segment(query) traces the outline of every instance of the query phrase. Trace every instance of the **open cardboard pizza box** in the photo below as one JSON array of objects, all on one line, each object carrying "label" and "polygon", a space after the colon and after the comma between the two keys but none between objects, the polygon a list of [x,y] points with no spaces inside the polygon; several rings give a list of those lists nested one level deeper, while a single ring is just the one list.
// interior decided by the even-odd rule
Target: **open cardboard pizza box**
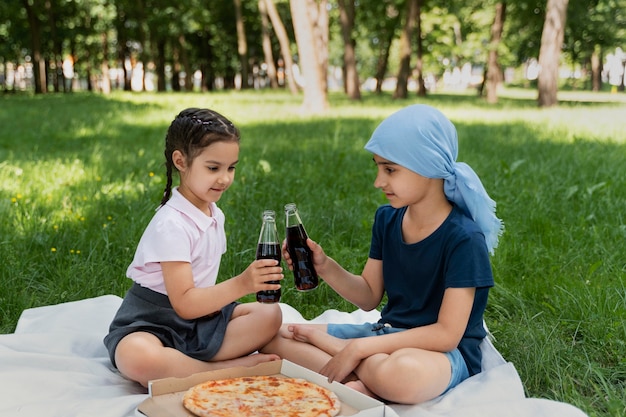
[{"label": "open cardboard pizza box", "polygon": [[289,377],[303,378],[333,391],[339,398],[341,402],[341,410],[338,416],[377,417],[397,417],[396,413],[382,402],[362,394],[338,382],[328,383],[327,378],[321,375],[286,360],[281,360],[263,363],[253,367],[241,367],[198,373],[185,378],[168,378],[156,380],[149,382],[149,397],[138,406],[137,411],[149,417],[194,417],[182,404],[182,397],[186,390],[205,381],[223,379],[244,376],[269,375],[283,375]]}]

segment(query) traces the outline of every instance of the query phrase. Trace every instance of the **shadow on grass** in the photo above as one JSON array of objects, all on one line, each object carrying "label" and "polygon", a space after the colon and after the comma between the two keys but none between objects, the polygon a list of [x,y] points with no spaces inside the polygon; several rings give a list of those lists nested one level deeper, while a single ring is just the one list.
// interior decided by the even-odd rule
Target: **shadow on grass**
[{"label": "shadow on grass", "polygon": [[[123,276],[144,227],[151,218],[165,186],[162,149],[166,129],[177,110],[163,101],[142,102],[87,95],[0,99],[0,104],[11,111],[0,112],[1,206],[5,215],[0,231],[4,256],[1,271],[2,329],[10,332],[23,308],[111,293],[122,296],[130,281]],[[488,314],[494,333],[507,336],[501,347],[506,357],[523,360],[534,335],[560,325],[550,336],[558,335],[564,346],[585,336],[585,354],[596,362],[618,364],[624,349],[606,353],[600,345],[620,346],[624,328],[611,324],[626,321],[623,300],[625,266],[621,250],[626,233],[622,211],[626,201],[626,155],[622,144],[581,137],[569,141],[554,137],[555,133],[531,122],[462,122],[456,122],[460,140],[459,160],[471,164],[498,205],[498,213],[507,227],[493,261],[497,284]],[[396,109],[399,103],[388,97],[367,97],[358,105],[337,98],[337,113],[324,117],[245,121],[246,103],[254,102],[252,97],[231,95],[227,99],[241,102],[240,126],[243,135],[236,181],[219,203],[226,215],[229,249],[223,259],[221,279],[240,273],[252,259],[263,209],[273,209],[281,214],[284,203],[297,202],[310,236],[322,243],[327,252],[350,270],[359,272],[367,257],[374,210],[386,200],[372,185],[376,168],[363,146],[380,120],[362,115],[343,116],[340,107]],[[353,309],[330,290],[301,296],[286,290],[284,299],[312,317],[329,308]],[[439,94],[424,101],[437,107],[493,109],[475,97]],[[504,99],[498,109],[514,112],[535,107],[534,100]],[[514,340],[515,326],[546,326],[522,340]],[[541,393],[551,381],[530,382],[532,392]],[[17,192],[26,195],[30,203],[11,203]],[[612,328],[611,339],[602,340],[602,328]],[[281,103],[281,97],[264,96],[265,103]],[[25,166],[20,177],[6,173]],[[85,257],[69,253],[79,247]],[[583,313],[575,303],[590,306]],[[41,180],[48,170],[55,174]],[[597,103],[585,103],[591,111]],[[589,311],[596,305],[606,310]],[[528,367],[527,376],[536,368]]]},{"label": "shadow on grass", "polygon": [[[18,138],[2,130],[2,151],[10,153],[10,166],[62,166],[81,161],[81,175],[63,179],[51,198],[36,200],[37,210],[33,217],[57,218],[56,225],[85,234],[85,241],[102,239],[100,230],[109,216],[116,217],[118,236],[111,232],[107,239],[125,247],[133,247],[159,200],[165,183],[162,150],[163,138],[172,115],[165,105],[106,99],[99,96],[77,96],[69,100],[56,97],[17,100],[19,110],[12,112],[15,125],[26,125],[38,114],[26,136]],[[618,219],[611,221],[618,204],[625,201],[624,148],[615,144],[580,140],[573,143],[559,143],[540,127],[521,122],[493,124],[457,122],[460,141],[459,160],[469,163],[481,177],[486,188],[498,204],[498,212],[508,225],[501,247],[521,248],[520,258],[531,254],[548,263],[568,252],[576,232],[588,237],[602,228],[616,247],[623,236]],[[345,253],[345,262],[358,269],[360,263],[350,259],[350,252],[366,253],[373,211],[385,200],[372,186],[375,170],[370,155],[362,149],[378,121],[365,117],[330,117],[311,120],[294,120],[243,123],[240,127],[243,133],[241,158],[235,183],[220,203],[227,214],[231,245],[237,251],[254,246],[259,212],[268,207],[281,213],[283,204],[295,200],[309,216],[307,227],[314,236],[322,236],[331,246]],[[475,97],[437,96],[433,104],[452,106],[477,105]],[[23,193],[36,194],[46,187],[24,173]],[[139,122],[155,112],[164,112],[163,121],[147,124]],[[531,275],[534,267],[518,259],[514,265]],[[242,266],[241,258],[225,263],[233,272]],[[375,98],[372,104],[397,105],[392,99]],[[3,186],[0,194],[6,202],[14,192]],[[517,239],[537,243],[535,248],[515,243]],[[15,238],[20,235],[10,219],[7,225]],[[69,204],[80,216],[64,215]],[[45,238],[40,250],[48,250],[48,242]],[[603,258],[617,262],[615,253]],[[32,236],[24,235],[23,240],[36,241]],[[502,277],[503,281],[516,279],[512,275]],[[601,253],[606,246],[589,251]],[[86,195],[89,201],[75,201]],[[596,254],[587,264],[597,261]],[[522,101],[519,108],[530,105]]]}]

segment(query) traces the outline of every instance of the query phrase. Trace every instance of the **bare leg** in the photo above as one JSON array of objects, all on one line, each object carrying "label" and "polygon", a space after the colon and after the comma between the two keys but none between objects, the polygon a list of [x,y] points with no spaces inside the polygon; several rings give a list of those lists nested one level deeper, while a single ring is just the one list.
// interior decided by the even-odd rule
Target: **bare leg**
[{"label": "bare leg", "polygon": [[279,305],[266,305],[251,303],[238,305],[235,309],[227,328],[223,343],[219,351],[211,360],[206,362],[192,358],[175,349],[164,347],[158,338],[149,333],[143,332],[132,333],[123,338],[117,346],[115,356],[116,364],[121,373],[128,378],[146,386],[149,380],[173,376],[182,377],[195,373],[238,366],[253,366],[260,363],[280,359],[278,355],[272,354],[256,354],[250,355],[271,340],[280,327],[282,319]]},{"label": "bare leg", "polygon": [[358,380],[350,381],[346,382],[345,385],[351,388],[368,396],[378,399],[381,399],[377,395],[370,390],[369,389],[362,381],[357,379]]},{"label": "bare leg", "polygon": [[326,326],[310,325],[289,325],[290,329],[295,340],[308,343],[314,345],[325,352],[332,356],[336,354],[346,346],[350,341],[346,339],[341,339],[328,334]]},{"label": "bare leg", "polygon": [[222,346],[211,361],[218,361],[231,359],[247,355],[259,349],[270,341],[277,333],[281,327],[282,319],[282,314],[278,304],[245,303],[247,304],[239,304],[235,309],[228,325]]},{"label": "bare leg", "polygon": [[[383,398],[388,401],[399,403],[415,404],[434,398],[442,393],[448,385],[451,374],[450,362],[443,353],[405,347],[391,354],[380,353],[364,359],[354,371],[358,380],[352,376],[344,380],[346,385],[369,396]],[[278,347],[277,353],[282,357],[292,354],[288,359],[319,373],[323,365],[347,345],[350,341],[336,338],[326,333],[325,328],[314,325],[284,325],[279,334],[267,347]],[[316,360],[312,361],[313,356]]]},{"label": "bare leg", "polygon": [[411,348],[403,348],[391,354],[376,354],[362,361],[355,371],[363,384],[375,396],[397,403],[416,404],[435,398],[443,392],[449,383],[451,375],[451,366],[449,361],[443,353]]},{"label": "bare leg", "polygon": [[[260,351],[266,353],[274,353],[285,359],[319,373],[326,363],[350,341],[337,338],[330,335],[326,332],[326,325],[321,325],[285,324],[274,339]],[[354,381],[358,378],[355,374],[351,373],[342,382]]]},{"label": "bare leg", "polygon": [[[383,398],[392,402],[413,404],[423,402],[436,397],[444,391],[450,381],[451,373],[451,366],[449,361],[443,353],[411,348],[404,348],[390,354],[377,354],[363,360],[354,372],[360,380],[346,382],[347,385],[369,396]],[[299,325],[292,328],[293,337],[297,340],[313,344],[331,356],[335,355],[351,341],[333,337],[318,327]]]},{"label": "bare leg", "polygon": [[139,382],[142,386],[147,386],[148,381],[168,377],[184,377],[195,373],[239,366],[253,366],[260,363],[279,359],[278,355],[264,354],[256,354],[232,359],[213,362],[205,362],[190,357],[175,349],[164,347],[158,338],[150,333],[136,332],[128,335],[121,340],[116,349],[115,357],[117,366],[120,372],[129,379]]},{"label": "bare leg", "polygon": [[[259,350],[264,353],[273,353],[278,355],[282,358],[317,372],[333,357],[323,350],[303,339],[295,340],[293,330],[304,325],[283,324],[278,333],[267,345]],[[307,325],[311,328],[321,333],[325,333],[325,325]]]}]

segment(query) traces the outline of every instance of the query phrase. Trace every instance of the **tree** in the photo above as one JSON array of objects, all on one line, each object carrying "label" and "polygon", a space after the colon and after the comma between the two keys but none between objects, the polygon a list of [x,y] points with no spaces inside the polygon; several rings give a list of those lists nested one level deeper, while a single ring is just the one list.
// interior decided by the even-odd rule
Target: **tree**
[{"label": "tree", "polygon": [[422,15],[421,11],[422,5],[424,0],[418,0],[417,3],[416,21],[417,57],[416,69],[417,87],[417,95],[424,97],[427,93],[424,80],[423,73],[424,64],[423,43],[421,25]]},{"label": "tree", "polygon": [[270,27],[266,1],[264,0],[258,0],[258,7],[261,18],[262,30],[262,47],[267,68],[267,74],[270,81],[270,86],[273,88],[278,88],[278,81],[276,67],[274,59],[270,36]]},{"label": "tree", "polygon": [[[48,0],[16,0],[0,3],[0,68],[6,80],[4,88],[32,88],[39,94],[52,90],[70,92],[72,87],[61,70],[63,62],[74,62],[75,77],[86,81],[89,91],[108,91],[107,74],[123,70],[127,74],[114,78],[111,88],[130,87],[139,76],[134,71],[144,64],[144,74],[156,73],[158,90],[192,88],[193,75],[201,71],[203,91],[219,88],[234,88],[237,74],[243,74],[244,84],[255,75],[252,66],[266,61],[269,80],[276,86],[271,63],[278,65],[279,85],[287,84],[292,92],[298,92],[291,68],[294,39],[290,0],[271,0],[212,2],[209,8],[204,0]],[[495,4],[506,0],[478,0],[429,2],[425,0],[381,0],[370,2],[351,0],[292,0],[304,4],[312,24],[313,53],[319,66],[319,84],[325,92],[326,70],[331,52],[334,65],[343,65],[346,91],[358,98],[360,79],[376,77],[376,91],[380,92],[383,80],[389,73],[400,74],[397,95],[402,96],[412,72],[417,75],[418,93],[425,93],[422,80],[428,74],[440,75],[443,71],[469,64],[473,66],[485,65],[484,90],[490,102],[505,66],[522,65],[539,56],[547,4],[545,0],[522,0],[507,3],[494,19]],[[569,82],[598,90],[602,88],[601,75],[603,61],[626,39],[626,0],[568,0],[567,19],[560,22],[564,29],[562,47],[551,54],[589,78],[572,78]],[[13,67],[34,75],[25,79],[28,83],[13,83]],[[300,65],[305,75],[312,68],[304,62],[312,56],[299,50]],[[413,5],[415,20],[407,19]],[[417,63],[410,61],[416,49]],[[334,36],[329,41],[329,28]],[[412,28],[410,36],[405,31]]]},{"label": "tree", "polygon": [[590,73],[590,82],[588,86],[594,91],[599,91],[601,87],[601,75],[604,58],[616,46],[623,45],[623,41],[626,37],[626,0],[597,0],[591,1],[571,0],[568,6],[567,23],[563,51],[567,53],[573,65],[579,63],[583,73]]},{"label": "tree", "polygon": [[544,26],[541,41],[541,45],[538,62],[540,67],[538,79],[538,105],[541,107],[549,107],[558,104],[557,96],[558,86],[559,64],[564,37],[565,29],[567,8],[569,0],[548,0]]},{"label": "tree", "polygon": [[498,102],[497,89],[502,80],[502,72],[498,60],[498,51],[502,37],[506,13],[506,3],[503,1],[496,3],[495,10],[495,15],[493,23],[491,27],[491,34],[488,49],[488,56],[484,79],[480,90],[482,95],[484,85],[486,92],[486,102],[493,104]]},{"label": "tree", "polygon": [[242,14],[241,0],[234,0],[236,21],[238,52],[240,62],[241,76],[241,88],[245,89],[249,87],[248,66],[248,48],[245,29]]},{"label": "tree", "polygon": [[45,61],[43,54],[42,43],[42,24],[39,16],[38,11],[43,10],[43,5],[36,1],[31,4],[31,2],[27,0],[22,0],[22,3],[26,11],[30,28],[33,65],[34,76],[35,94],[42,94],[47,92],[47,83]]},{"label": "tree", "polygon": [[293,67],[293,60],[290,49],[290,42],[285,27],[275,6],[272,0],[265,0],[268,14],[275,33],[279,42],[281,53],[283,59],[285,76],[288,88],[289,88],[292,94],[298,93],[298,88],[294,78]]},{"label": "tree", "polygon": [[408,97],[408,81],[411,70],[410,63],[412,52],[411,43],[419,12],[419,0],[408,0],[406,7],[406,15],[404,27],[400,39],[400,67],[397,76],[397,83],[393,98],[402,98],[404,99]]},{"label": "tree", "polygon": [[315,113],[324,111],[328,108],[327,87],[328,33],[328,19],[327,0],[290,0],[291,10],[299,58],[299,66],[304,78],[304,91],[303,110]]},{"label": "tree", "polygon": [[353,36],[353,32],[355,20],[355,0],[338,0],[340,15],[340,24],[344,47],[344,80],[346,93],[350,99],[357,100],[361,99],[359,76],[357,69],[356,52],[356,41]]},{"label": "tree", "polygon": [[356,22],[355,25],[358,29],[360,33],[360,38],[367,39],[367,43],[363,42],[359,44],[371,51],[371,54],[360,54],[359,59],[360,65],[363,71],[375,79],[375,84],[374,91],[379,95],[382,91],[382,85],[388,71],[389,65],[389,57],[392,44],[396,36],[397,29],[400,25],[402,15],[399,10],[396,0],[383,0],[374,2],[368,2],[366,7],[360,7],[355,17]]}]

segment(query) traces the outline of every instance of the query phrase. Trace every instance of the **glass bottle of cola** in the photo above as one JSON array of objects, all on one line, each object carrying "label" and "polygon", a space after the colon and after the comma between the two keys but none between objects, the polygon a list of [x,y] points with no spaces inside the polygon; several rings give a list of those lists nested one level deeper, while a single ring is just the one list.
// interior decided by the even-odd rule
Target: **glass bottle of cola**
[{"label": "glass bottle of cola", "polygon": [[294,203],[285,205],[286,225],[286,243],[287,249],[293,264],[294,283],[298,291],[306,291],[315,289],[318,285],[318,276],[313,264],[312,254],[306,242],[308,237],[302,222],[297,208]]},{"label": "glass bottle of cola", "polygon": [[[281,258],[281,250],[276,227],[275,218],[275,212],[271,210],[265,210],[262,215],[263,220],[259,237],[256,253],[256,259],[276,259],[280,265]],[[263,303],[274,303],[279,302],[281,295],[281,289],[256,292],[256,297],[257,301]],[[266,283],[279,284],[279,281],[269,281]]]}]

